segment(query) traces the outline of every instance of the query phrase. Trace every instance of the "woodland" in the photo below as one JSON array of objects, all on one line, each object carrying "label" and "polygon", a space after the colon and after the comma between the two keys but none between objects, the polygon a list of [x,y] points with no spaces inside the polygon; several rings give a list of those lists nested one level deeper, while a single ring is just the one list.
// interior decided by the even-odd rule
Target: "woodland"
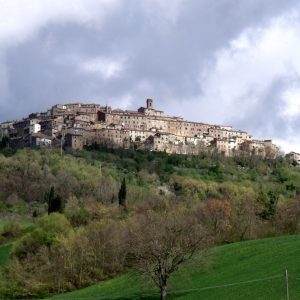
[{"label": "woodland", "polygon": [[[0,298],[39,298],[74,290],[129,272],[141,273],[150,279],[159,291],[162,299],[167,297],[169,280],[175,272],[195,256],[202,253],[205,261],[205,253],[217,245],[277,236],[296,234],[300,232],[300,169],[296,162],[282,156],[271,160],[249,155],[245,156],[225,157],[215,152],[204,152],[196,156],[190,156],[142,151],[101,148],[95,146],[79,151],[65,150],[62,154],[53,148],[36,150],[26,149],[13,150],[3,146],[0,153],[0,244],[9,249],[9,259],[0,269]],[[206,264],[202,261],[199,268]]]}]

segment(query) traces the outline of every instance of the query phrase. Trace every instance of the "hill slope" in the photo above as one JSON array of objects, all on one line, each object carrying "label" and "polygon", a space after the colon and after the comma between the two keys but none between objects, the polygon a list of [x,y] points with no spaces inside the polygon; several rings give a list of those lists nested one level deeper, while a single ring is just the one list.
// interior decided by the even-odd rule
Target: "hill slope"
[{"label": "hill slope", "polygon": [[[285,280],[284,272],[287,267],[289,275],[290,299],[300,299],[300,236],[287,236],[289,237],[272,238],[253,241],[236,243],[215,248],[210,254],[211,258],[210,266],[206,266],[207,271],[203,272],[195,263],[194,266],[188,266],[178,272],[172,279],[170,290],[169,299],[229,299],[286,299]],[[87,298],[92,299],[159,299],[155,289],[149,284],[142,283],[136,276],[127,274],[81,290],[56,296],[51,299],[83,299]]]}]

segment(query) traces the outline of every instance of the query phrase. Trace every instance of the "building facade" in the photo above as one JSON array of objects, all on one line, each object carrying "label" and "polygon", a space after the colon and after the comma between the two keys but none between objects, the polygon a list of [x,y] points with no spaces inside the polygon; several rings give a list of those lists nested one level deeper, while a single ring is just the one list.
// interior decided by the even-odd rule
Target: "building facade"
[{"label": "building facade", "polygon": [[213,125],[200,122],[191,122],[179,117],[166,115],[163,111],[155,109],[153,99],[146,99],[146,107],[140,107],[135,111],[129,110],[113,109],[106,105],[78,103],[60,104],[55,105],[45,112],[33,113],[21,120],[1,123],[1,133],[12,140],[12,144],[27,145],[26,141],[30,135],[35,145],[62,145],[76,149],[81,149],[85,146],[96,144],[108,147],[122,147],[127,148],[131,147],[147,149],[154,151],[164,151],[168,153],[196,154],[202,151],[217,151],[226,156],[231,156],[240,152],[272,158],[278,156],[278,147],[269,140],[254,140],[251,135],[244,131],[235,129],[231,126]]}]

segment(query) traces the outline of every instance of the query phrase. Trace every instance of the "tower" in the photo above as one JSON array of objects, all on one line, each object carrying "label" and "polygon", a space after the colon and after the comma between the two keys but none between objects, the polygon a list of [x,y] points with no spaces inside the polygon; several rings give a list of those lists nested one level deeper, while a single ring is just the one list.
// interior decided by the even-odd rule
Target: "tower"
[{"label": "tower", "polygon": [[151,99],[147,99],[146,102],[148,110],[149,109],[153,109],[153,100]]}]

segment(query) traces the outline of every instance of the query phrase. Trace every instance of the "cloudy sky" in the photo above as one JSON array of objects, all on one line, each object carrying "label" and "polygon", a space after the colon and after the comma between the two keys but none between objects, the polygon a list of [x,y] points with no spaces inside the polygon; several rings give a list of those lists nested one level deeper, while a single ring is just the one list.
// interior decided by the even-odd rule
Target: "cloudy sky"
[{"label": "cloudy sky", "polygon": [[258,138],[271,138],[286,151],[294,150],[300,152],[300,78],[300,1],[294,0],[104,0],[0,0],[0,121],[19,118],[33,111],[42,111],[54,104],[78,101],[108,104],[114,107],[134,109],[143,105],[146,98],[153,97],[155,106],[170,115],[180,115],[187,119],[217,124],[231,125],[248,131]]}]

